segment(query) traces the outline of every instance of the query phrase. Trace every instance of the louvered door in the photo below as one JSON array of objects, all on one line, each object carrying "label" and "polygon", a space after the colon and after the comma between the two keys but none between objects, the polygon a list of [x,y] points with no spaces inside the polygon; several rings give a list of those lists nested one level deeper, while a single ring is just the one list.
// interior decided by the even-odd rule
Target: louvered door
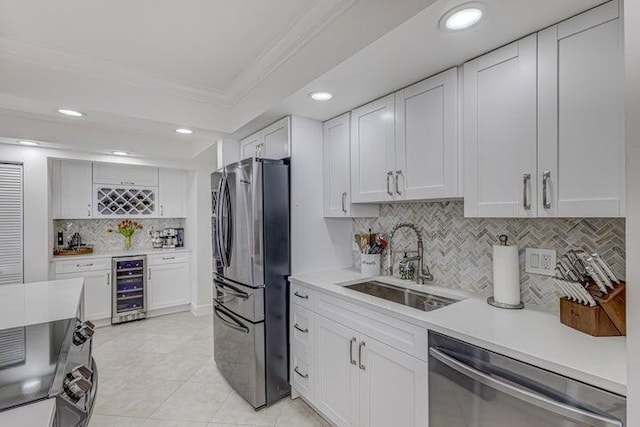
[{"label": "louvered door", "polygon": [[8,164],[0,164],[0,284],[23,283],[23,174],[22,165]]}]

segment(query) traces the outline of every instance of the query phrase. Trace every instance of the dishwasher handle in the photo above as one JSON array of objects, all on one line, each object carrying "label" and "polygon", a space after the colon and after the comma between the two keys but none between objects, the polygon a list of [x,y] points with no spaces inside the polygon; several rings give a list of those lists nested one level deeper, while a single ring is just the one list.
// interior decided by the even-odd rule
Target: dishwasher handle
[{"label": "dishwasher handle", "polygon": [[623,423],[619,420],[614,418],[608,417],[568,405],[527,389],[519,387],[503,381],[469,366],[435,348],[434,346],[429,349],[429,355],[435,359],[461,374],[478,382],[526,403],[562,416],[569,419],[596,427],[623,427]]}]

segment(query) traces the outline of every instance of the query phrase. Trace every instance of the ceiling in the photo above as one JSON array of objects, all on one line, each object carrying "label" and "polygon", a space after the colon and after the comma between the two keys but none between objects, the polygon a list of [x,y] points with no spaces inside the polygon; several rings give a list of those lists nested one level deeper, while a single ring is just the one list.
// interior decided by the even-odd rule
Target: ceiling
[{"label": "ceiling", "polygon": [[[343,113],[363,104],[466,61],[598,5],[607,2],[602,0],[482,0],[486,5],[485,18],[477,25],[469,29],[455,33],[442,31],[439,27],[439,20],[444,13],[463,2],[459,0],[438,0],[418,14],[324,74],[303,87],[237,131],[234,136],[241,138],[287,114],[295,114],[323,121]],[[309,101],[308,95],[312,90],[325,89],[334,92],[334,97],[330,102],[321,103]]]},{"label": "ceiling", "polygon": [[[455,33],[439,30],[438,21],[445,12],[465,0],[268,0],[149,0],[96,2],[83,0],[43,1],[0,0],[0,138],[0,142],[33,139],[94,152],[125,150],[143,157],[190,159],[224,136],[242,137],[289,113],[324,120],[453,66],[599,4],[603,0],[486,0],[486,18],[473,28]],[[327,103],[312,102],[307,95],[315,89],[330,89],[336,96]],[[70,119],[55,113],[62,106],[87,113],[82,119]],[[174,132],[175,127],[191,127],[196,133],[187,137]]]},{"label": "ceiling", "polygon": [[[124,149],[143,155],[160,155],[139,140],[153,139],[162,155],[191,157],[220,136],[231,133],[431,4],[433,0],[271,0],[166,0],[106,1],[66,0],[59,2],[44,0],[0,0],[0,122],[11,125],[2,129],[1,138],[44,138],[49,141],[103,150]],[[57,108],[72,108],[86,113],[86,117],[75,121],[56,115]],[[188,140],[171,134],[178,125],[193,128],[196,132]],[[112,141],[114,131],[128,137]]]}]

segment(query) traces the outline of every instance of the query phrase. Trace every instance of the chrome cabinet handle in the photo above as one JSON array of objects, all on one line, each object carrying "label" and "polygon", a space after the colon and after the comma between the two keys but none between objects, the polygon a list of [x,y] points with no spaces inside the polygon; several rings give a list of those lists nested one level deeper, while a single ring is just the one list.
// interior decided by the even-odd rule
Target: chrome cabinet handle
[{"label": "chrome cabinet handle", "polygon": [[528,199],[528,195],[527,186],[529,182],[531,179],[531,174],[526,172],[523,176],[523,206],[525,210],[531,210],[531,205]]},{"label": "chrome cabinet handle", "polygon": [[342,211],[345,213],[347,213],[346,204],[346,198],[347,194],[348,193],[344,192],[342,194]]},{"label": "chrome cabinet handle", "polygon": [[309,296],[308,295],[304,295],[299,293],[297,291],[295,292],[294,293],[295,296],[300,298],[303,299],[309,299]]},{"label": "chrome cabinet handle", "polygon": [[164,216],[164,212],[163,205],[160,205],[160,216]]},{"label": "chrome cabinet handle", "polygon": [[151,270],[149,266],[148,271],[148,280],[151,280]]},{"label": "chrome cabinet handle", "polygon": [[548,199],[548,193],[547,195],[548,187],[548,182],[551,177],[551,172],[549,171],[544,171],[543,174],[543,208],[546,209],[550,209],[551,207],[551,203]]},{"label": "chrome cabinet handle", "polygon": [[358,340],[354,337],[353,337],[350,342],[350,363],[353,365],[357,365],[357,363],[353,356],[353,346],[357,341]]},{"label": "chrome cabinet handle", "polygon": [[108,273],[107,278],[107,286],[110,286],[111,285],[110,274],[112,273]]},{"label": "chrome cabinet handle", "polygon": [[135,183],[133,182],[122,181],[121,184],[122,185],[135,185]]},{"label": "chrome cabinet handle", "polygon": [[88,203],[87,206],[87,216],[90,217],[91,217],[91,203]]},{"label": "chrome cabinet handle", "polygon": [[390,179],[393,179],[393,173],[394,172],[390,171],[388,172],[387,173],[387,193],[389,196],[393,196],[393,193],[390,187]]},{"label": "chrome cabinet handle", "polygon": [[465,364],[436,348],[433,347],[429,349],[429,356],[433,358],[461,374],[493,389],[504,393],[516,399],[539,408],[552,412],[583,424],[594,426],[607,427],[623,427],[622,421],[585,410],[581,408],[574,407],[541,394],[503,381],[494,376],[485,373]]},{"label": "chrome cabinet handle", "polygon": [[303,374],[299,371],[297,366],[295,367],[294,368],[294,372],[300,376],[301,377],[305,379],[306,379],[310,376],[307,374]]},{"label": "chrome cabinet handle", "polygon": [[163,257],[162,260],[171,260],[175,259],[175,256],[171,256],[173,257]]},{"label": "chrome cabinet handle", "polygon": [[296,322],[293,326],[294,328],[303,333],[307,333],[309,332],[308,328],[304,328],[304,329],[300,327]]},{"label": "chrome cabinet handle", "polygon": [[397,170],[395,173],[395,188],[396,192],[398,195],[402,195],[402,193],[399,188],[399,177],[401,176],[404,178],[402,170]]},{"label": "chrome cabinet handle", "polygon": [[358,353],[358,366],[361,370],[365,370],[366,368],[362,361],[362,350],[366,345],[367,344],[363,341],[359,344]]},{"label": "chrome cabinet handle", "polygon": [[88,267],[93,266],[93,263],[87,263],[83,264],[76,264],[76,267]]}]

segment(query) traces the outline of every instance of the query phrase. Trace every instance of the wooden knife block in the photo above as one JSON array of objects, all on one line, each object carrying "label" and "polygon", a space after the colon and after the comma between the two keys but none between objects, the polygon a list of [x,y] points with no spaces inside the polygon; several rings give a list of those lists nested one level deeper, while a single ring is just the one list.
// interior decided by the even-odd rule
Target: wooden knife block
[{"label": "wooden knife block", "polygon": [[[560,321],[565,325],[595,337],[614,336],[621,336],[626,335],[626,299],[625,284],[622,283],[614,288],[610,293],[603,298],[599,298],[594,295],[597,305],[594,307],[587,306],[570,300],[566,297],[560,298]],[[597,286],[590,285],[586,288],[593,294],[597,293]]]}]

